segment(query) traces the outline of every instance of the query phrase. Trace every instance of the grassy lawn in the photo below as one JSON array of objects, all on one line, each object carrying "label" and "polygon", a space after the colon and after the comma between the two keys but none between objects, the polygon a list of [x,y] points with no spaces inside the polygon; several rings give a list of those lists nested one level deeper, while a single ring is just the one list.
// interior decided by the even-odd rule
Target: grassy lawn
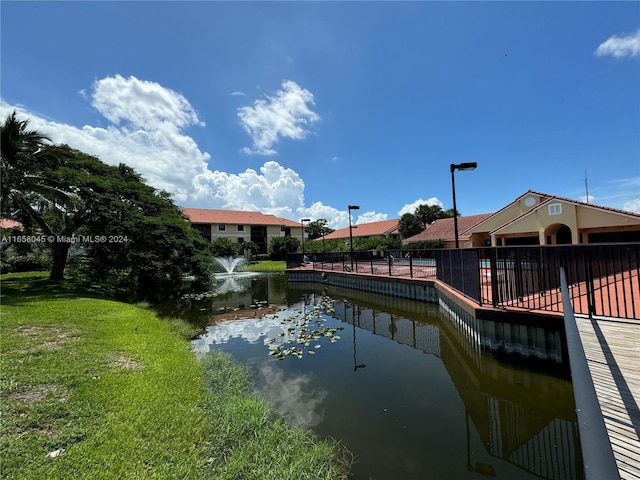
[{"label": "grassy lawn", "polygon": [[279,261],[268,260],[264,261],[260,261],[252,264],[248,266],[248,270],[258,272],[284,272],[286,269],[286,261]]},{"label": "grassy lawn", "polygon": [[39,479],[98,478],[269,479],[346,478],[347,462],[337,445],[319,441],[271,412],[266,404],[248,393],[246,372],[226,356],[216,353],[199,363],[185,338],[193,332],[180,321],[158,319],[150,310],[95,297],[72,282],[53,282],[37,274],[1,275],[0,396],[1,415],[0,476],[4,478]]}]

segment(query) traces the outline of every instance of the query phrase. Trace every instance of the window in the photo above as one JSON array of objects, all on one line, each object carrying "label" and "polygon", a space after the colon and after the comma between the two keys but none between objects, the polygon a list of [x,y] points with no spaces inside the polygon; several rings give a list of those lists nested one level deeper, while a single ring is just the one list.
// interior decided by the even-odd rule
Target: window
[{"label": "window", "polygon": [[548,211],[549,215],[558,215],[562,214],[562,204],[556,203],[558,204],[550,204],[548,207]]},{"label": "window", "polygon": [[218,231],[224,232],[225,230],[226,232],[226,225],[224,224],[219,224],[218,227]]},{"label": "window", "polygon": [[240,232],[244,232],[245,228],[244,230],[244,225],[237,225],[237,231]]},{"label": "window", "polygon": [[245,243],[244,242],[244,238],[242,237],[238,237],[237,240],[239,244]]}]

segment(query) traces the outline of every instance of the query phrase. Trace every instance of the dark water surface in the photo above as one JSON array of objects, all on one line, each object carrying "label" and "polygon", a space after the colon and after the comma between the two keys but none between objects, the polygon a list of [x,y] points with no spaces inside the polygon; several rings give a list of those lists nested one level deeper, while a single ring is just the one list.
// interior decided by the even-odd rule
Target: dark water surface
[{"label": "dark water surface", "polygon": [[[355,456],[354,479],[478,479],[484,476],[502,479],[577,479],[584,478],[574,410],[573,392],[567,366],[556,362],[525,359],[516,355],[497,355],[481,348],[468,339],[469,333],[458,329],[438,305],[311,285],[288,284],[285,275],[267,275],[233,279],[233,285],[220,283],[226,293],[212,299],[183,302],[178,312],[196,322],[219,322],[207,328],[207,333],[193,342],[194,349],[203,354],[215,349],[224,350],[249,368],[256,392],[268,399],[275,409],[323,437],[330,436],[341,441]],[[268,353],[285,351],[294,346],[303,350],[300,358],[290,351],[280,359]],[[299,337],[307,331],[308,346],[288,342]]]}]

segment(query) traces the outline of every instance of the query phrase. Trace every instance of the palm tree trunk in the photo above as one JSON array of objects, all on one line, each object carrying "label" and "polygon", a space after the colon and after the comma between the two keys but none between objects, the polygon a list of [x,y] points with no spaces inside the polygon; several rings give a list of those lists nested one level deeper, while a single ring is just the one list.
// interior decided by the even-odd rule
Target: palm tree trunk
[{"label": "palm tree trunk", "polygon": [[64,242],[57,242],[52,244],[52,265],[50,275],[50,280],[64,280],[64,271],[66,264],[68,253],[70,247],[70,243]]}]

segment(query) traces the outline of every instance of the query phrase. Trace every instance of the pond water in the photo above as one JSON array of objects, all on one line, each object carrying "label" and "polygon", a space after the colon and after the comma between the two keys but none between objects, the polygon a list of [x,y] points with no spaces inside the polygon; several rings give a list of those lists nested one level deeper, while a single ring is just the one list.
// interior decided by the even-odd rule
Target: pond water
[{"label": "pond water", "polygon": [[284,275],[267,275],[233,279],[233,288],[223,287],[226,293],[213,298],[185,300],[178,308],[180,314],[202,324],[214,322],[192,346],[203,355],[213,350],[223,350],[248,367],[255,391],[291,420],[313,430],[318,436],[338,439],[354,454],[356,461],[352,470],[354,479],[475,479],[486,476],[502,479],[579,479],[584,477],[568,366],[554,361],[531,360],[514,355],[492,353],[477,346],[455,327],[441,306],[317,285],[288,283]]}]

